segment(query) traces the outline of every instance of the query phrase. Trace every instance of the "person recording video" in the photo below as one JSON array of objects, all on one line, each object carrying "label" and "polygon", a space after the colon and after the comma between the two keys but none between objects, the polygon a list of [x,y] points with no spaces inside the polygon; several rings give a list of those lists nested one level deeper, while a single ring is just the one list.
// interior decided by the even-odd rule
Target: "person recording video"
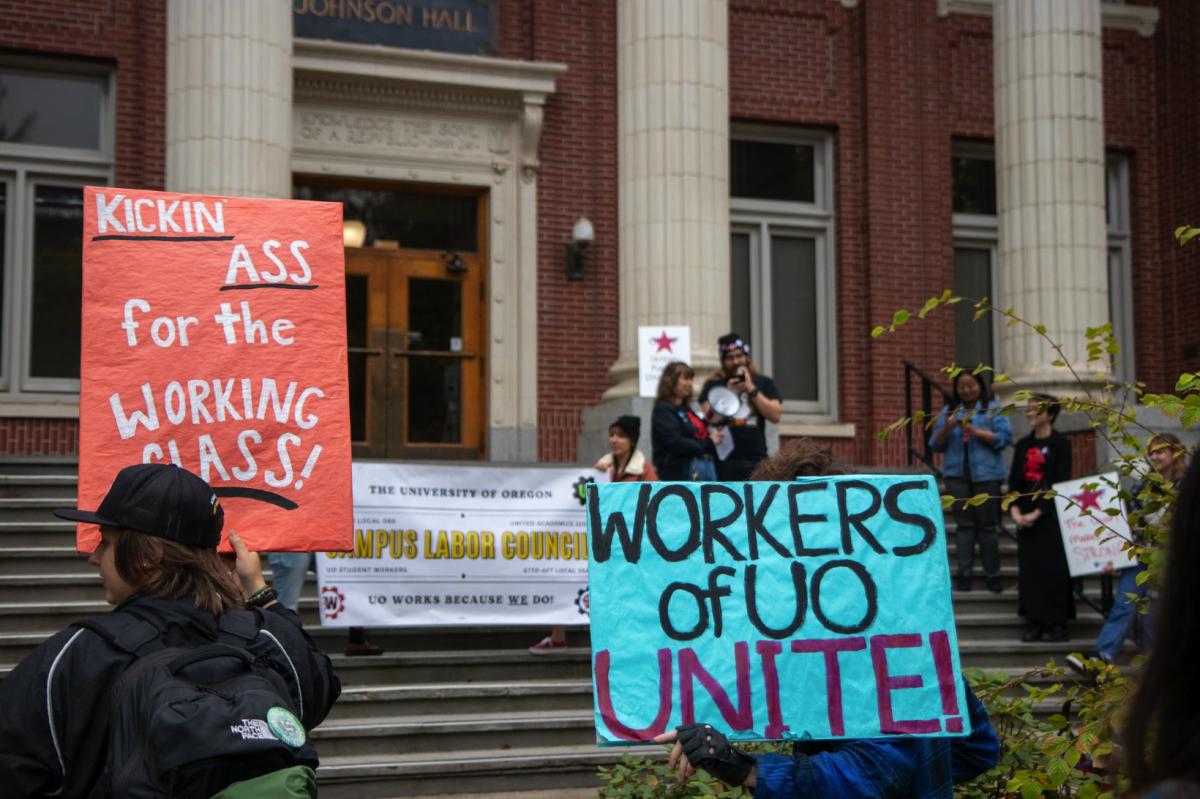
[{"label": "person recording video", "polygon": [[757,465],[768,456],[765,432],[765,422],[778,423],[781,417],[782,403],[778,389],[771,378],[758,372],[751,361],[749,345],[736,333],[729,333],[717,340],[722,367],[706,381],[699,397],[702,409],[708,417],[713,412],[707,397],[714,387],[725,387],[737,394],[750,411],[746,418],[728,418],[728,433],[732,436],[733,448],[725,458],[716,461],[717,480],[724,482],[744,481]]}]

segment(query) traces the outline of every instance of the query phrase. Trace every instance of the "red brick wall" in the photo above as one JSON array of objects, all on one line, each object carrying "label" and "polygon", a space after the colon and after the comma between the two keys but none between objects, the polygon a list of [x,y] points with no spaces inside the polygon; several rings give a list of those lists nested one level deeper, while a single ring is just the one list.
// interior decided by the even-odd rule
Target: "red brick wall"
[{"label": "red brick wall", "polygon": [[[133,188],[163,189],[165,176],[165,48],[166,0],[110,0],[101,4],[84,0],[0,0],[0,53],[16,53],[59,59],[86,59],[110,64],[116,72],[115,184]],[[0,418],[0,455],[76,455],[78,451],[78,424],[77,420]]]},{"label": "red brick wall", "polygon": [[[539,220],[539,284],[538,289],[539,369],[538,455],[542,461],[575,461],[581,409],[598,403],[604,390],[612,384],[607,369],[618,355],[617,230],[616,8],[614,2],[578,2],[574,0],[501,1],[500,6],[500,56],[561,63],[569,66],[546,105],[540,151],[541,168],[538,178]],[[595,227],[595,243],[589,248],[586,279],[580,283],[565,281],[564,248],[577,218],[588,217]]]},{"label": "red brick wall", "polygon": [[0,418],[0,456],[78,456],[78,420],[69,419]]},{"label": "red brick wall", "polygon": [[1150,391],[1172,390],[1179,373],[1200,371],[1200,329],[1195,322],[1195,310],[1200,304],[1200,244],[1194,241],[1181,249],[1171,232],[1183,224],[1200,225],[1200,142],[1196,135],[1200,118],[1200,104],[1194,90],[1200,78],[1200,55],[1196,47],[1200,23],[1195,4],[1189,0],[1163,0],[1157,3],[1161,16],[1156,37],[1157,138],[1162,152],[1157,171],[1143,177],[1157,189],[1158,218],[1147,233],[1160,248],[1160,267],[1145,274],[1146,289],[1136,297],[1140,336],[1142,326],[1150,329],[1148,348],[1138,348],[1138,371]]}]

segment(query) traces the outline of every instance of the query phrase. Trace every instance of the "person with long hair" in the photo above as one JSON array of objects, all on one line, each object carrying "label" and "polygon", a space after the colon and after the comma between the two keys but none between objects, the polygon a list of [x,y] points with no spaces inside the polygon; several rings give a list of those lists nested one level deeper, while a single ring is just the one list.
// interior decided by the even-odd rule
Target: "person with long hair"
[{"label": "person with long hair", "polygon": [[[982,377],[962,370],[953,378],[951,399],[938,416],[929,439],[931,450],[945,454],[942,468],[947,492],[955,498],[951,511],[956,528],[957,591],[972,590],[975,546],[979,546],[987,589],[997,593],[1002,591],[998,531],[1000,512],[1000,488],[1006,473],[1002,452],[1013,439],[1010,421],[1000,414],[1001,406],[993,400]],[[969,505],[967,500],[980,494],[986,494],[991,498],[979,505]]]},{"label": "person with long hair", "polygon": [[[981,700],[965,685],[971,731],[969,735],[951,738],[907,737],[818,741],[794,740],[790,757],[778,754],[750,755],[731,743],[724,734],[707,723],[686,724],[657,736],[655,742],[674,744],[667,764],[682,782],[701,768],[729,784],[749,787],[757,796],[784,797],[890,797],[894,799],[954,799],[954,784],[968,781],[997,764],[1000,745]],[[852,474],[852,470],[835,456],[830,448],[807,438],[787,443],[778,454],[759,463],[749,477],[750,481],[792,482],[801,477],[823,477]]]},{"label": "person with long hair", "polygon": [[[100,542],[87,561],[98,569],[107,602],[117,607],[100,620],[79,622],[48,639],[17,665],[0,685],[0,783],[4,797],[91,797],[98,786],[106,785],[105,770],[109,752],[110,719],[117,712],[113,688],[139,656],[165,649],[199,649],[216,643],[244,649],[246,661],[268,665],[291,691],[294,711],[306,732],[321,723],[341,691],[329,659],[306,634],[297,615],[279,603],[263,579],[259,555],[251,552],[235,531],[228,534],[237,555],[223,559],[217,552],[225,515],[218,499],[201,477],[169,464],[143,464],[122,469],[97,510],[56,509],[59,518],[100,525]],[[240,780],[261,775],[252,769],[280,765],[248,762],[235,766],[248,772]],[[185,754],[173,752],[176,762],[187,763]],[[150,747],[167,744],[149,740]],[[113,637],[114,628],[126,631]]]},{"label": "person with long hair", "polygon": [[[1149,469],[1162,478],[1162,484],[1142,476],[1132,490],[1133,499],[1128,503],[1128,511],[1139,516],[1131,533],[1138,542],[1143,540],[1145,527],[1149,524],[1158,524],[1169,509],[1163,498],[1165,488],[1179,483],[1187,469],[1186,449],[1175,435],[1162,433],[1151,437],[1147,444],[1147,458]],[[1113,605],[1096,641],[1091,658],[1109,665],[1114,663],[1138,615],[1135,597],[1142,600],[1147,594],[1148,586],[1144,581],[1139,585],[1137,577],[1147,569],[1146,563],[1139,562],[1132,566],[1119,570]],[[1154,613],[1141,614],[1142,630],[1140,645],[1144,653],[1152,648]],[[1067,664],[1080,673],[1086,673],[1087,668],[1082,659],[1073,654],[1067,657]],[[1157,505],[1153,510],[1139,496],[1147,493]],[[1113,567],[1107,564],[1104,573],[1113,573]]]},{"label": "person with long hair", "polygon": [[1043,493],[1035,498],[1034,493],[1048,491],[1053,484],[1071,479],[1072,453],[1069,440],[1053,428],[1061,407],[1052,397],[1033,394],[1024,411],[1032,432],[1016,443],[1009,480],[1009,489],[1022,495],[1010,505],[1009,511],[1018,528],[1018,613],[1026,618],[1030,625],[1022,637],[1024,642],[1068,640],[1067,622],[1076,615],[1070,575],[1054,500]]},{"label": "person with long hair", "polygon": [[688,364],[676,361],[666,365],[660,379],[652,417],[652,457],[654,466],[660,480],[679,481],[714,481],[718,477],[713,465],[713,457],[723,434],[721,428],[708,425],[692,408],[694,371]]},{"label": "person with long hair", "polygon": [[[608,471],[610,482],[626,482],[657,481],[658,477],[653,466],[636,446],[640,437],[641,417],[630,415],[622,415],[613,420],[609,428],[608,442],[610,451],[599,459],[593,467],[598,471]],[[532,655],[544,655],[567,652],[566,625],[554,625],[549,636],[528,649]]]},{"label": "person with long hair", "polygon": [[1200,662],[1200,594],[1195,587],[1196,576],[1200,571],[1200,459],[1193,459],[1177,489],[1166,547],[1166,574],[1157,597],[1155,643],[1138,678],[1138,685],[1120,732],[1122,771],[1131,781],[1130,795],[1153,799],[1195,799],[1200,796],[1200,703],[1196,680],[1196,664]]},{"label": "person with long hair", "polygon": [[767,422],[779,423],[782,411],[781,396],[773,380],[757,371],[750,357],[750,346],[736,333],[728,333],[717,341],[722,366],[711,375],[702,388],[699,399],[703,411],[707,417],[711,410],[708,398],[712,388],[723,386],[739,395],[743,403],[749,406],[749,415],[744,418],[729,419],[727,430],[733,441],[733,448],[724,459],[718,459],[716,463],[717,477],[724,482],[746,481],[751,471],[768,455],[765,426]]}]

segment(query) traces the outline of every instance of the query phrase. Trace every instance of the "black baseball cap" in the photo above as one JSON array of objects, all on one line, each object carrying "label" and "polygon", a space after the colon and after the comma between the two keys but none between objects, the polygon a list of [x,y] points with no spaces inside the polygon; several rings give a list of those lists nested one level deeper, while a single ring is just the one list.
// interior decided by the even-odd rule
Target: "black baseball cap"
[{"label": "black baseball cap", "polygon": [[78,522],[127,528],[138,532],[197,547],[215,547],[220,543],[224,512],[212,488],[197,475],[171,464],[150,463],[126,467],[119,472],[98,509],[93,511],[66,508],[53,511],[57,517]]}]

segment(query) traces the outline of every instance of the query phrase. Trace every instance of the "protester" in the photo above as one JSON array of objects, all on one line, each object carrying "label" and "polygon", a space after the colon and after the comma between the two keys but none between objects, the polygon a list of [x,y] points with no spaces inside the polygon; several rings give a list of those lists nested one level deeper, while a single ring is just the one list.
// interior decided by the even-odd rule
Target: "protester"
[{"label": "protester", "polygon": [[1195,589],[1196,575],[1200,573],[1200,459],[1194,459],[1179,487],[1171,521],[1165,579],[1157,599],[1157,624],[1155,644],[1142,671],[1120,735],[1123,773],[1131,782],[1129,796],[1143,796],[1147,799],[1193,799],[1200,796],[1200,696],[1196,680],[1196,664],[1200,662],[1200,594]]},{"label": "protester", "polygon": [[[944,453],[943,472],[947,492],[956,499],[950,510],[956,526],[957,591],[971,591],[976,541],[979,546],[987,588],[994,593],[1002,592],[998,531],[1001,508],[999,496],[1005,470],[1002,453],[1012,440],[1012,429],[1008,418],[1000,415],[1001,406],[993,400],[981,377],[962,371],[953,378],[951,399],[938,416],[929,441],[932,451]],[[967,500],[980,494],[986,494],[991,498],[979,505],[968,505]]]},{"label": "protester", "polygon": [[1024,642],[1068,640],[1067,621],[1076,615],[1070,575],[1053,497],[1042,495],[1035,499],[1033,493],[1049,491],[1052,485],[1071,479],[1072,455],[1070,441],[1052,427],[1062,407],[1052,397],[1033,395],[1024,411],[1032,432],[1016,444],[1009,480],[1009,489],[1023,495],[1010,505],[1010,513],[1018,528],[1018,569],[1019,613],[1031,624],[1022,637]]},{"label": "protester", "polygon": [[[101,541],[87,561],[98,568],[108,603],[117,607],[107,615],[77,623],[48,639],[13,669],[0,686],[0,793],[9,798],[131,796],[134,788],[114,790],[106,770],[113,735],[128,729],[115,723],[152,704],[156,695],[125,689],[118,701],[113,688],[134,662],[147,663],[158,653],[171,658],[171,674],[188,674],[175,650],[183,649],[208,670],[244,658],[247,671],[261,668],[286,696],[269,694],[271,735],[260,733],[269,722],[231,717],[228,708],[248,709],[251,698],[227,686],[226,711],[214,720],[202,714],[212,693],[200,693],[192,700],[184,729],[227,732],[206,742],[230,753],[211,762],[191,763],[198,756],[187,738],[175,741],[176,751],[160,751],[171,744],[159,737],[142,741],[148,750],[130,758],[135,776],[143,762],[176,762],[179,780],[188,775],[189,792],[211,796],[236,780],[248,780],[286,767],[289,749],[314,752],[294,717],[309,731],[324,719],[341,690],[328,658],[309,638],[296,615],[279,603],[262,578],[259,556],[250,552],[235,531],[228,535],[237,555],[224,560],[216,554],[225,515],[212,490],[198,476],[169,464],[143,464],[122,469],[96,512],[63,508],[54,512],[60,518],[100,525]],[[141,668],[138,681],[123,683],[139,689],[149,672]],[[242,750],[240,741],[258,736]],[[249,724],[240,737],[234,729]]]},{"label": "protester", "polygon": [[[594,467],[598,471],[608,471],[611,482],[657,481],[658,477],[653,466],[636,446],[640,436],[641,418],[630,415],[621,415],[610,424],[608,439],[610,452],[599,458]],[[552,628],[551,634],[529,649],[530,653],[536,655],[552,654],[567,651],[566,626],[557,625]]]},{"label": "protester", "polygon": [[727,428],[733,439],[733,449],[724,460],[718,459],[716,465],[717,476],[723,482],[734,482],[746,480],[751,471],[768,455],[765,432],[765,422],[778,423],[781,417],[782,405],[781,396],[772,378],[757,372],[750,358],[749,347],[737,333],[729,333],[717,340],[722,367],[705,382],[699,398],[702,409],[707,416],[711,409],[707,398],[713,387],[724,386],[740,396],[742,401],[750,405],[750,414],[744,419],[729,419]]},{"label": "protester", "polygon": [[682,362],[675,361],[666,365],[660,379],[652,417],[652,450],[653,464],[660,480],[673,481],[713,481],[718,478],[713,463],[716,446],[722,440],[723,432],[720,427],[708,427],[702,418],[691,409],[694,372],[690,366]]},{"label": "protester", "polygon": [[[308,570],[315,568],[315,554],[307,552],[274,552],[267,553],[272,572],[272,587],[277,593],[279,602],[292,611],[298,613],[300,595]],[[375,656],[384,654],[383,648],[366,640],[364,627],[349,627],[345,656]]]},{"label": "protester", "polygon": [[[998,763],[999,743],[983,705],[967,686],[971,733],[965,737],[947,738],[907,737],[826,741],[794,741],[791,757],[773,754],[751,756],[729,743],[723,734],[706,724],[684,725],[654,738],[658,743],[675,743],[667,764],[683,782],[699,767],[730,784],[750,787],[756,799],[791,799],[795,797],[878,797],[922,799],[953,799],[953,785],[969,780]],[[807,438],[786,446],[779,454],[762,462],[749,477],[752,481],[789,482],[799,477],[842,475],[851,471],[828,449]]]},{"label": "protester", "polygon": [[[1146,564],[1139,562],[1133,566],[1119,570],[1113,605],[1089,657],[1109,665],[1113,664],[1138,615],[1137,599],[1145,599],[1148,589],[1147,583],[1138,584],[1137,575],[1147,570]],[[1164,433],[1153,436],[1147,444],[1149,467],[1169,485],[1178,484],[1187,469],[1186,450],[1176,436]],[[1163,492],[1159,483],[1142,477],[1132,491],[1133,498],[1128,504],[1129,513],[1137,513],[1139,517],[1132,533],[1137,542],[1143,542],[1145,527],[1150,524],[1158,525],[1170,506],[1164,503],[1153,510],[1146,510],[1146,503],[1138,496],[1148,493],[1158,502],[1162,502]],[[1141,651],[1150,651],[1153,639],[1153,612],[1142,614]],[[1083,674],[1088,670],[1082,659],[1073,654],[1067,657],[1067,664]],[[1113,573],[1112,564],[1105,564],[1104,573]]]}]

